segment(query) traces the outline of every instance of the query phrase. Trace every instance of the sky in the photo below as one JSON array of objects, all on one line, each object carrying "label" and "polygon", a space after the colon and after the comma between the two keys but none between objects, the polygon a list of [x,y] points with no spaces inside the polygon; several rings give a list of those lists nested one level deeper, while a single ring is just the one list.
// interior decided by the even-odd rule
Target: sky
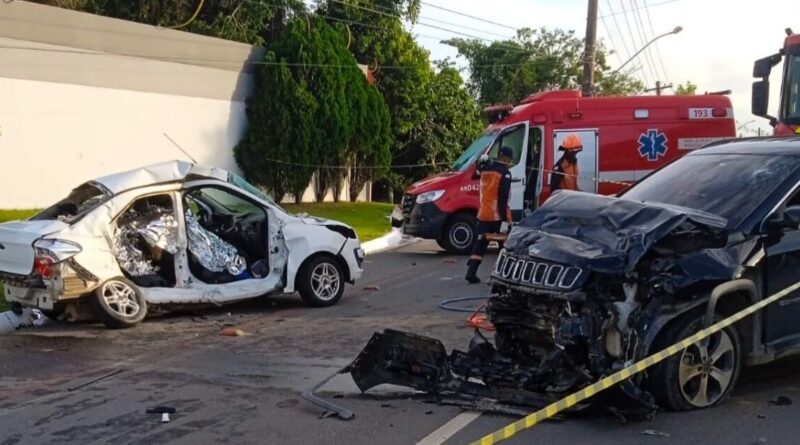
[{"label": "sky", "polygon": [[[768,122],[749,113],[753,63],[756,59],[773,54],[782,46],[787,26],[800,33],[800,0],[765,0],[759,1],[729,0],[599,0],[599,15],[597,37],[617,52],[608,59],[612,68],[616,68],[654,36],[667,32],[678,26],[684,28],[680,33],[663,37],[625,67],[625,71],[633,67],[633,75],[653,87],[655,80],[676,85],[690,81],[698,86],[698,93],[729,90],[737,124],[745,134],[756,132],[759,127],[767,134],[771,132]],[[512,29],[461,16],[435,7],[439,6],[515,28],[526,27],[537,28],[544,27],[574,30],[581,39],[586,31],[587,0],[423,0],[420,22],[494,40],[515,34]],[[429,50],[433,60],[449,57],[462,66],[466,66],[453,48],[439,43],[440,38],[460,37],[455,33],[418,24],[412,28],[419,43]],[[780,73],[780,66],[772,70],[770,112],[776,115]]]}]

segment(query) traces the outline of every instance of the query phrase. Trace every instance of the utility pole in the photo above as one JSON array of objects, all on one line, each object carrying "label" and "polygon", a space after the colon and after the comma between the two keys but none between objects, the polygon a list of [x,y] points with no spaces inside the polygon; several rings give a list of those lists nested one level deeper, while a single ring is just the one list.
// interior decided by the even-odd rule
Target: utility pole
[{"label": "utility pole", "polygon": [[582,91],[582,95],[588,97],[592,96],[594,92],[594,65],[596,46],[597,15],[598,11],[598,0],[588,0],[587,26],[586,30],[583,74]]},{"label": "utility pole", "polygon": [[662,85],[660,81],[656,81],[655,84],[655,88],[646,89],[643,91],[648,92],[656,91],[656,95],[660,96],[661,95],[661,91],[666,89],[670,89],[674,86],[670,83],[671,84]]}]

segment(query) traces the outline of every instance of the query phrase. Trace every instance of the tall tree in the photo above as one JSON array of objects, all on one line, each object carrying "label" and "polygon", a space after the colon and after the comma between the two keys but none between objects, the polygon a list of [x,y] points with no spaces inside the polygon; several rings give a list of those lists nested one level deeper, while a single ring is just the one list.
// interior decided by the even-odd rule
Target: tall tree
[{"label": "tall tree", "polygon": [[[419,45],[404,27],[403,21],[415,22],[419,10],[420,0],[329,0],[320,2],[317,12],[328,17],[331,24],[345,29],[350,37],[350,50],[361,63],[367,64],[374,70],[376,85],[386,100],[391,117],[392,165],[428,164],[428,167],[395,169],[385,177],[395,189],[400,189],[432,170],[431,163],[445,161],[444,152],[454,157],[453,146],[465,147],[463,141],[474,136],[474,128],[482,125],[474,102],[464,90],[457,72],[450,68],[440,80],[431,65],[428,52]],[[450,110],[445,103],[462,100],[463,113],[440,114]],[[433,130],[440,124],[452,129],[446,137]],[[448,88],[457,83],[456,90],[440,91],[435,85]],[[454,117],[458,123],[443,123]],[[454,73],[459,81],[454,83]],[[446,147],[441,143],[447,139]]]},{"label": "tall tree", "polygon": [[[481,103],[515,103],[534,92],[551,89],[574,89],[580,86],[582,75],[582,41],[575,36],[573,31],[525,28],[518,31],[514,39],[494,42],[487,44],[480,40],[456,38],[444,41],[458,50],[460,56],[464,57],[470,66],[470,89]],[[623,74],[610,72],[606,60],[606,49],[600,44],[595,57],[595,74],[597,95],[613,95],[630,94],[642,91],[643,84]]]},{"label": "tall tree", "polygon": [[370,86],[346,47],[346,37],[320,19],[295,19],[287,25],[286,29],[274,43],[268,46],[266,61],[258,70],[256,91],[248,101],[249,126],[245,137],[235,149],[236,159],[245,174],[256,183],[267,187],[280,197],[288,191],[298,200],[314,175],[316,200],[322,200],[330,188],[338,185],[346,172],[341,166],[361,152],[364,158],[376,163],[388,161],[388,126],[385,121],[388,114],[383,98]]}]

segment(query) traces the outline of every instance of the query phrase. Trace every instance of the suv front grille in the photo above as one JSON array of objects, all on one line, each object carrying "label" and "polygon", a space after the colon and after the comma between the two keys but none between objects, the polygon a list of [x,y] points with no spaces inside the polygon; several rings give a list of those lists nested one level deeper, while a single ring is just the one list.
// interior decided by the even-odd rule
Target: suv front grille
[{"label": "suv front grille", "polygon": [[404,216],[406,216],[411,213],[415,202],[416,197],[411,194],[405,194],[402,199],[401,204],[401,209]]},{"label": "suv front grille", "polygon": [[502,251],[495,264],[492,274],[492,278],[508,284],[526,286],[561,291],[573,290],[579,284],[584,274],[582,269],[574,266],[566,266],[534,259],[520,258],[510,255],[506,251]]}]

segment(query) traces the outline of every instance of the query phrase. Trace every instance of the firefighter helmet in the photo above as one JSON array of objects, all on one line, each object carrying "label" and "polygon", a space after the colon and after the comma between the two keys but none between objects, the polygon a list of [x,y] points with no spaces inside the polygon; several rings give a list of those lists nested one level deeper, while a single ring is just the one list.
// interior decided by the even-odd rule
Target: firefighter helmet
[{"label": "firefighter helmet", "polygon": [[582,142],[579,136],[576,133],[572,133],[566,136],[559,146],[559,150],[564,151],[577,152],[581,151],[583,147]]}]

